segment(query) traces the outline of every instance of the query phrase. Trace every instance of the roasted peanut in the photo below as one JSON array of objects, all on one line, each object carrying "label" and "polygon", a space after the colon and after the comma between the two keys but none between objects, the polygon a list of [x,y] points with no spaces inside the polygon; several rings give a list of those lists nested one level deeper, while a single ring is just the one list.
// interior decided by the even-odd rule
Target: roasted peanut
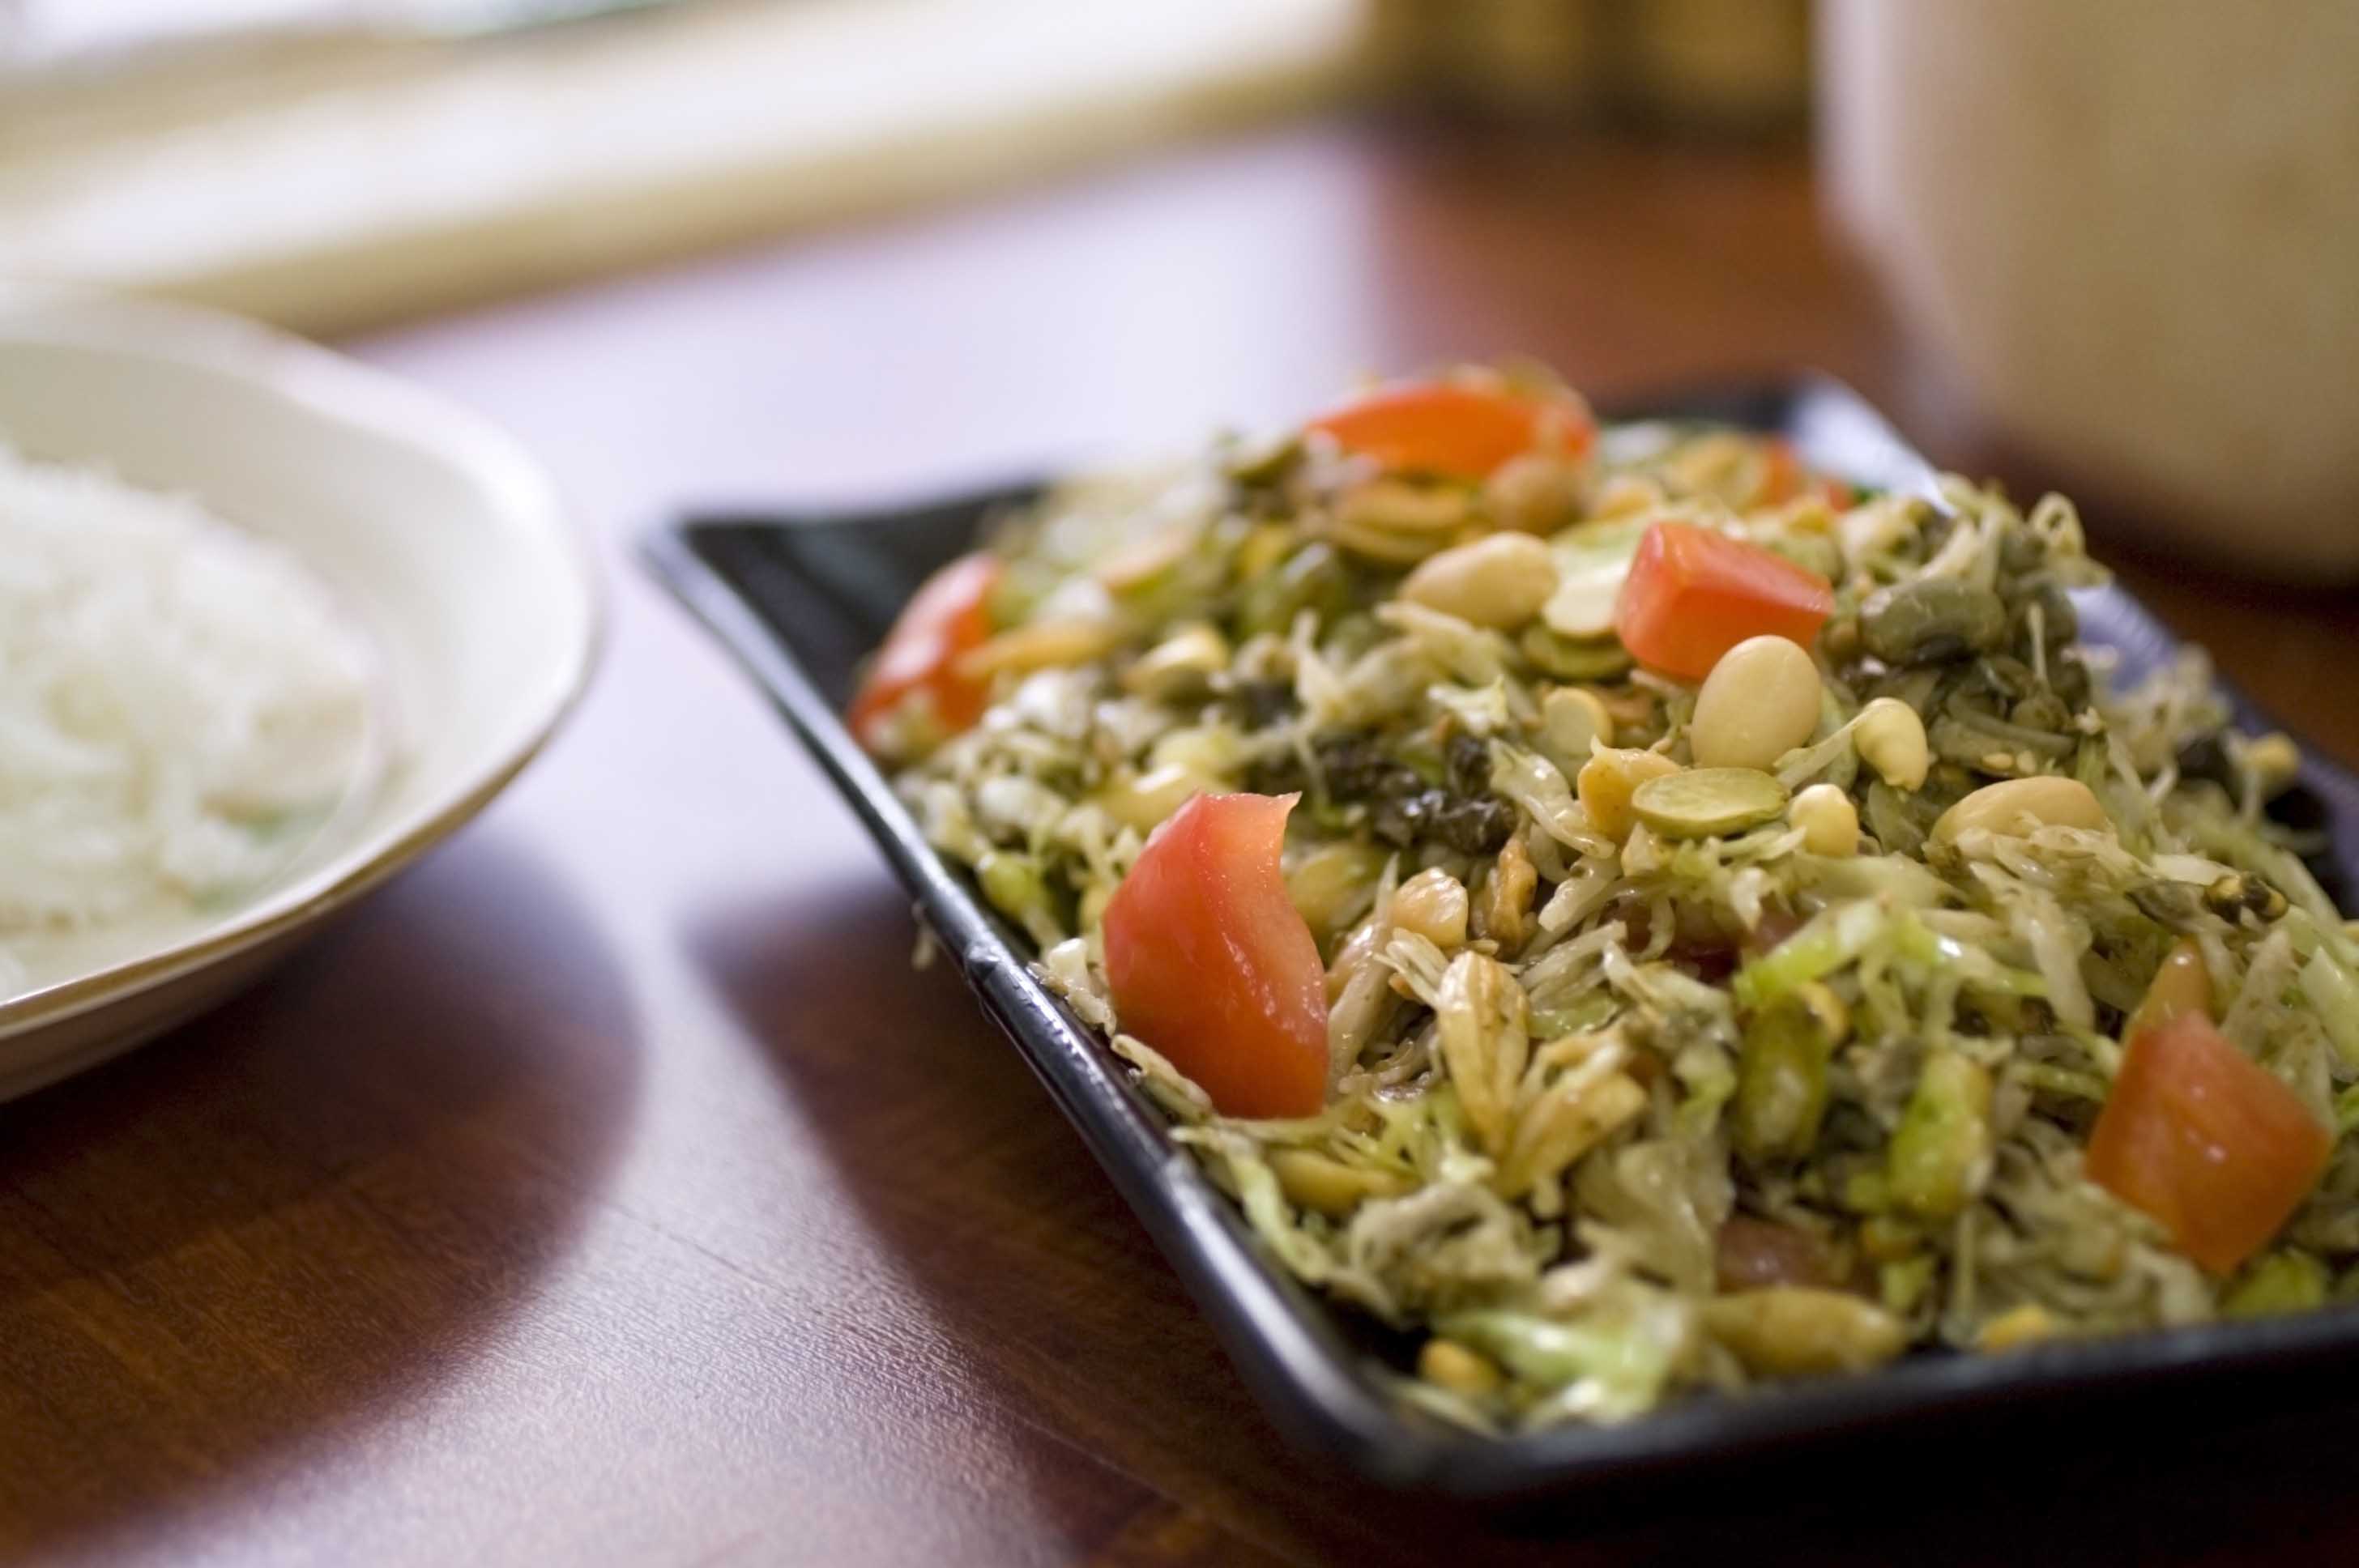
[{"label": "roasted peanut", "polygon": [[1819,717],[1822,683],[1810,655],[1797,643],[1783,637],[1765,635],[1745,639],[1722,655],[1701,685],[1688,731],[1694,762],[1698,767],[1741,767],[1767,770],[1783,754],[1808,741]]},{"label": "roasted peanut", "polygon": [[1559,575],[1552,554],[1545,543],[1525,533],[1499,533],[1441,551],[1419,564],[1401,585],[1400,595],[1405,600],[1485,627],[1509,631],[1534,618],[1556,589]]},{"label": "roasted peanut", "polygon": [[2078,780],[2059,775],[2037,775],[1989,784],[1974,791],[1949,808],[1935,824],[1931,836],[1935,842],[1951,843],[1967,831],[1980,829],[2003,834],[2018,834],[2049,825],[2095,830],[2110,827],[2110,821],[2094,794]]}]

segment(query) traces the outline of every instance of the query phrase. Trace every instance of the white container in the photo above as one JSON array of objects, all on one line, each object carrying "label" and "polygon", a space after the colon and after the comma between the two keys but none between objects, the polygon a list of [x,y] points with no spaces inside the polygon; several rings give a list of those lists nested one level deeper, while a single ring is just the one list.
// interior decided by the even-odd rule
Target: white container
[{"label": "white container", "polygon": [[32,989],[0,1002],[0,1100],[20,1094],[117,1054],[228,996],[344,906],[385,882],[481,810],[538,751],[584,688],[596,651],[601,611],[594,571],[547,477],[522,450],[468,415],[377,371],[232,318],[132,300],[0,284],[0,434],[29,459],[103,469],[136,484],[183,495],[295,553],[353,612],[379,651],[399,742],[386,778],[325,828],[281,879],[240,903],[137,925],[103,926],[44,946]]},{"label": "white container", "polygon": [[2263,6],[2174,0],[1823,0],[1820,159],[1833,207],[1880,274],[1911,333],[1961,379],[1984,421],[2059,474],[2132,508],[2159,542],[2276,578],[2343,581],[2359,578],[2359,5],[2350,0],[2274,0]]}]

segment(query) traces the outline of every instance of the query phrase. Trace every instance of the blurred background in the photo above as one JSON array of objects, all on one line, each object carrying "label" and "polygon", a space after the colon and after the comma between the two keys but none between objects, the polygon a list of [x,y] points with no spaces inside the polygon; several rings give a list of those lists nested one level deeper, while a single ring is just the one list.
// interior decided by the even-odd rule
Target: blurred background
[{"label": "blurred background", "polygon": [[[1178,146],[1278,145],[1279,127],[1350,127],[1352,174],[1303,182],[1300,202],[1343,204],[1316,264],[1464,328],[1441,353],[1522,348],[1574,360],[1642,324],[1665,352],[1599,360],[1658,380],[1810,359],[1864,379],[1924,442],[2072,483],[2146,519],[2137,541],[2267,578],[2359,577],[2359,8],[2343,0],[2280,0],[2251,16],[2190,0],[1147,0],[1093,5],[1033,0],[0,0],[0,276],[94,282],[220,305],[320,334],[345,335],[782,236],[810,236],[1169,157]],[[1643,223],[1648,259],[1595,277],[1648,308],[1579,310],[1553,298],[1520,339],[1443,290],[1397,295],[1405,251],[1539,287],[1580,276],[1583,247]],[[1196,272],[1173,297],[1203,311],[1234,308]],[[1741,324],[1745,336],[1701,341],[1711,321]]]},{"label": "blurred background", "polygon": [[1223,128],[1387,100],[1548,129],[1794,138],[1802,132],[1810,94],[1806,0],[1134,0],[1101,5],[1010,0],[0,0],[0,269],[168,291],[317,331],[345,330],[572,277],[1043,175]]}]

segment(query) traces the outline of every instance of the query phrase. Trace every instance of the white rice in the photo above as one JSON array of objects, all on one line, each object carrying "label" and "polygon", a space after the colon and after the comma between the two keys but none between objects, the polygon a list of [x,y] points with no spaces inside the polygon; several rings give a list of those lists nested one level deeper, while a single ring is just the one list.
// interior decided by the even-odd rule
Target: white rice
[{"label": "white rice", "polygon": [[279,871],[354,783],[367,753],[371,706],[368,649],[321,585],[284,549],[231,527],[190,499],[144,491],[98,472],[26,461],[0,445],[0,996],[27,983],[9,950],[45,937],[208,910],[252,892]]}]

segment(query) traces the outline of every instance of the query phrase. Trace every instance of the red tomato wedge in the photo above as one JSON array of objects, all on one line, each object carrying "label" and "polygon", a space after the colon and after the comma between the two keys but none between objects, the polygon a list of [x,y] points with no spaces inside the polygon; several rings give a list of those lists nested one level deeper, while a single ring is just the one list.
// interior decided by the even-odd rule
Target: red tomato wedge
[{"label": "red tomato wedge", "polygon": [[987,554],[976,553],[958,558],[934,572],[904,608],[877,655],[847,715],[849,727],[864,746],[876,751],[886,742],[887,722],[915,693],[924,692],[930,700],[932,718],[944,736],[962,732],[980,719],[987,694],[985,685],[959,676],[955,667],[962,655],[986,641],[992,633],[986,604],[1001,576],[1002,563]]},{"label": "red tomato wedge", "polygon": [[1106,978],[1122,1026],[1161,1054],[1207,1093],[1222,1114],[1254,1119],[1305,1117],[1317,1113],[1325,1101],[1328,1073],[1327,1019],[1323,970],[1312,933],[1288,893],[1279,858],[1286,819],[1299,796],[1196,795],[1157,829],[1107,905],[1103,923]]},{"label": "red tomato wedge", "polygon": [[1843,481],[1814,473],[1806,467],[1791,443],[1777,437],[1766,439],[1762,479],[1756,504],[1776,506],[1812,492],[1832,507],[1843,509],[1854,504],[1855,495],[1851,486]]},{"label": "red tomato wedge", "polygon": [[1763,467],[1756,503],[1766,505],[1780,504],[1801,494],[1810,478],[1791,443],[1774,438],[1764,442]]},{"label": "red tomato wedge", "polygon": [[2320,1180],[2332,1151],[2332,1136],[2284,1083],[2240,1052],[2201,1014],[2190,1013],[2134,1037],[2091,1140],[2084,1164],[2091,1180],[2161,1222],[2190,1258],[2215,1276],[2224,1276],[2268,1242]]},{"label": "red tomato wedge", "polygon": [[1698,525],[1660,522],[1649,527],[1638,546],[1616,602],[1615,629],[1631,655],[1652,668],[1685,680],[1701,680],[1728,649],[1754,635],[1779,635],[1809,648],[1833,608],[1832,588],[1825,579],[1761,546]]},{"label": "red tomato wedge", "polygon": [[1541,449],[1575,456],[1586,451],[1595,437],[1594,420],[1576,400],[1527,396],[1461,384],[1442,382],[1389,385],[1309,422],[1308,429],[1327,433],[1347,452],[1373,458],[1389,471],[1427,473],[1477,481],[1517,456]]}]

